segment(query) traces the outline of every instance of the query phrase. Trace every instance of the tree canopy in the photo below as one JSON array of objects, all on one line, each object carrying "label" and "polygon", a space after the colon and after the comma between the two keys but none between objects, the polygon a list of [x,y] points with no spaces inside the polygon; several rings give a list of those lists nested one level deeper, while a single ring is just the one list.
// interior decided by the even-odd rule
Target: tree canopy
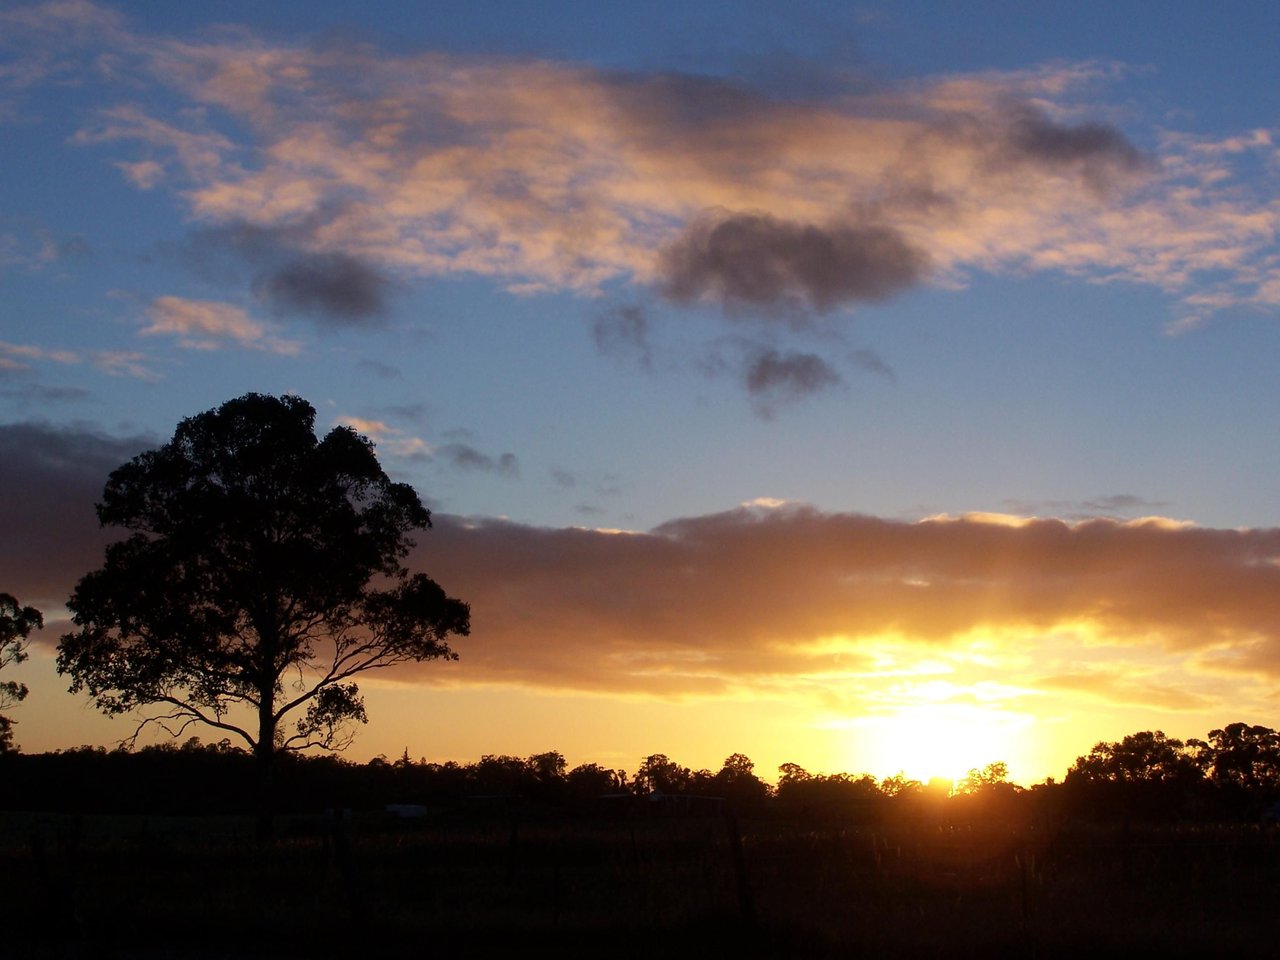
[{"label": "tree canopy", "polygon": [[[16,598],[6,593],[0,593],[0,668],[23,662],[27,657],[26,649],[29,635],[33,629],[39,629],[43,626],[42,613],[33,607],[20,605]],[[0,709],[8,709],[27,697],[28,689],[24,684],[13,681],[1,681],[0,686]],[[13,749],[12,719],[0,714],[0,754]]]},{"label": "tree canopy", "polygon": [[1068,778],[1092,782],[1186,783],[1198,781],[1202,775],[1200,759],[1191,752],[1183,741],[1168,737],[1161,731],[1142,731],[1125,737],[1119,742],[1101,742],[1095,745],[1088,755],[1079,757],[1068,772]]},{"label": "tree canopy", "polygon": [[[68,604],[77,629],[61,638],[57,666],[108,715],[143,710],[139,727],[157,721],[176,735],[197,722],[240,737],[265,763],[279,750],[340,749],[351,740],[351,722],[366,722],[365,706],[353,677],[365,671],[434,658],[457,659],[448,638],[469,633],[469,609],[423,573],[411,573],[402,565],[412,545],[409,531],[430,527],[430,515],[411,486],[390,481],[377,461],[372,442],[348,427],[335,427],[321,439],[314,434],[315,410],[304,399],[251,393],[181,422],[169,443],[134,458],[111,473],[96,511],[101,523],[129,534],[107,548],[103,566],[81,578]],[[287,730],[283,720],[296,711],[301,714]]]}]

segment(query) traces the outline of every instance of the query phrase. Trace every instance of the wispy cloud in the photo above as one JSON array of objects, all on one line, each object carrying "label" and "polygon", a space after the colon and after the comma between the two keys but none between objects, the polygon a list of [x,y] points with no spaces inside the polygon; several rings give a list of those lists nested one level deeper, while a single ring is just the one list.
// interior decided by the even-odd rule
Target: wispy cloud
[{"label": "wispy cloud", "polygon": [[150,365],[154,362],[152,358],[141,352],[124,350],[100,350],[89,352],[89,358],[95,368],[110,376],[124,376],[150,383],[159,382],[163,377]]},{"label": "wispy cloud", "polygon": [[214,301],[194,300],[173,296],[162,296],[153,300],[148,310],[150,322],[139,331],[142,336],[174,336],[181,347],[212,351],[228,344],[286,355],[296,355],[300,349],[299,343],[270,335],[262,324],[252,319],[244,309],[232,304]]},{"label": "wispy cloud", "polygon": [[373,441],[382,450],[407,459],[431,459],[435,454],[435,448],[422,439],[389,424],[382,420],[345,415],[335,418],[335,424],[348,426]]},{"label": "wispy cloud", "polygon": [[361,45],[300,46],[273,42],[239,29],[196,40],[131,33],[120,16],[77,2],[77,17],[104,22],[100,31],[84,31],[59,3],[9,12],[6,26],[27,47],[25,77],[37,78],[78,55],[89,65],[113,56],[117,72],[146,77],[181,99],[176,110],[136,101],[107,108],[77,136],[80,143],[133,143],[140,154],[120,167],[139,188],[172,187],[198,222],[272,230],[296,257],[259,280],[259,293],[276,304],[336,319],[376,316],[387,277],[468,273],[495,278],[519,292],[555,289],[594,293],[611,281],[631,281],[680,301],[707,300],[789,316],[881,299],[921,282],[963,284],[974,272],[1043,271],[1154,286],[1179,301],[1174,328],[1185,329],[1224,307],[1280,305],[1275,239],[1280,220],[1273,135],[1262,129],[1215,141],[1140,128],[1148,152],[1113,122],[1101,93],[1124,69],[1107,63],[1057,63],[1029,70],[921,78],[900,85],[777,96],[729,79],[603,71],[577,64],[440,54],[398,55]]},{"label": "wispy cloud", "polygon": [[0,341],[0,370],[24,370],[29,368],[30,362],[43,360],[63,364],[75,364],[81,361],[77,352],[60,349],[51,349],[33,345],[17,344]]}]

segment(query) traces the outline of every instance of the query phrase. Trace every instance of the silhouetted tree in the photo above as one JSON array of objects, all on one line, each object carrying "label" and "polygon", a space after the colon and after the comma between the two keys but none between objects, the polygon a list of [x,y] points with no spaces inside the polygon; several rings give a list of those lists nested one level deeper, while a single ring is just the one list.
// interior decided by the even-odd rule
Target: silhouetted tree
[{"label": "silhouetted tree", "polygon": [[[20,605],[16,598],[6,593],[0,593],[0,669],[27,660],[26,651],[29,635],[33,629],[40,629],[43,625],[41,613],[33,607]],[[28,690],[25,684],[13,681],[1,681],[0,686],[0,709],[8,709],[26,698]],[[13,749],[12,719],[0,714],[0,754]]]},{"label": "silhouetted tree", "polygon": [[711,785],[714,793],[725,798],[738,813],[750,813],[758,811],[770,797],[771,793],[770,787],[754,774],[754,763],[743,754],[735,753],[726,758],[721,769],[714,777]]},{"label": "silhouetted tree", "polygon": [[569,771],[566,776],[569,792],[576,800],[587,800],[627,790],[627,781],[625,771],[608,769],[593,763],[587,763],[578,766]]},{"label": "silhouetted tree", "polygon": [[515,796],[522,794],[531,781],[530,769],[522,758],[506,755],[486,755],[469,768],[472,780],[472,789],[474,793],[486,795]]},{"label": "silhouetted tree", "polygon": [[776,790],[776,797],[781,807],[792,815],[823,818],[835,817],[864,816],[870,807],[884,798],[870,774],[811,774],[798,764],[786,763],[779,767],[780,776]]},{"label": "silhouetted tree", "polygon": [[1180,740],[1168,737],[1161,731],[1144,731],[1124,737],[1121,741],[1112,743],[1100,742],[1093,747],[1089,754],[1078,758],[1068,772],[1068,779],[1076,778],[1089,781],[1168,783],[1187,783],[1202,779],[1201,760]]},{"label": "silhouetted tree", "polygon": [[959,796],[991,796],[1011,794],[1020,789],[1009,781],[1007,764],[998,760],[980,769],[971,769],[965,777],[955,785],[954,793]]},{"label": "silhouetted tree", "polygon": [[[430,526],[430,516],[411,486],[390,482],[378,463],[371,441],[347,427],[337,427],[320,440],[314,434],[315,409],[299,397],[249,394],[181,422],[171,441],[130,461],[110,474],[97,510],[101,525],[123,528],[130,535],[108,547],[102,568],[83,576],[68,604],[78,630],[61,638],[57,665],[75,693],[85,689],[107,715],[155,707],[138,725],[157,722],[176,735],[198,722],[242,738],[257,757],[263,785],[263,832],[269,831],[270,772],[277,752],[310,748],[341,749],[351,741],[350,723],[368,720],[354,675],[404,662],[457,657],[447,643],[450,635],[469,633],[469,608],[423,574],[411,574],[401,564],[412,545],[409,531]],[[286,716],[303,711],[291,731],[283,726]]]},{"label": "silhouetted tree", "polygon": [[884,796],[892,798],[906,798],[920,795],[924,789],[924,785],[920,781],[910,778],[902,771],[891,776],[887,776],[880,781],[879,790]]},{"label": "silhouetted tree", "polygon": [[1237,722],[1209,732],[1207,741],[1190,741],[1200,750],[1200,757],[1210,779],[1217,785],[1253,792],[1272,792],[1280,788],[1280,733],[1268,727]]},{"label": "silhouetted tree", "polygon": [[693,775],[688,768],[681,766],[663,754],[653,754],[643,760],[632,781],[634,791],[642,794],[655,791],[667,794],[688,793]]},{"label": "silhouetted tree", "polygon": [[1064,785],[1069,802],[1078,809],[1083,806],[1099,813],[1166,817],[1184,814],[1196,804],[1204,783],[1201,757],[1183,741],[1168,737],[1161,731],[1143,731],[1125,737],[1117,742],[1096,744],[1088,755],[1079,757],[1068,771]]}]

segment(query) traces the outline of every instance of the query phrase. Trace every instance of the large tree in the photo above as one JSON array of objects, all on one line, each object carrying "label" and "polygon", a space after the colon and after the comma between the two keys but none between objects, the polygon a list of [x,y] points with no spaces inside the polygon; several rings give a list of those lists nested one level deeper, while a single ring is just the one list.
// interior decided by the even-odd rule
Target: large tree
[{"label": "large tree", "polygon": [[69,603],[77,629],[61,638],[57,670],[72,677],[71,691],[87,691],[102,711],[113,715],[140,710],[138,730],[155,721],[176,735],[195,722],[237,735],[259,758],[267,797],[273,758],[282,751],[318,747],[337,750],[349,743],[352,722],[366,722],[364,705],[353,677],[364,671],[433,658],[457,659],[447,639],[469,631],[469,608],[422,573],[411,574],[402,564],[412,544],[409,531],[430,526],[430,515],[410,486],[388,480],[368,439],[343,426],[318,439],[314,433],[315,410],[300,397],[249,394],[181,422],[171,441],[130,461],[111,473],[96,511],[102,524],[127,530],[129,536],[107,548],[103,566],[81,578]]},{"label": "large tree", "polygon": [[[41,613],[33,607],[20,605],[16,598],[6,593],[0,593],[0,668],[23,662],[27,657],[26,649],[29,635],[33,629],[40,629],[43,625]],[[14,681],[2,681],[0,685],[0,709],[7,709],[26,698],[29,689],[24,684]],[[0,754],[13,749],[12,720],[0,714]]]}]

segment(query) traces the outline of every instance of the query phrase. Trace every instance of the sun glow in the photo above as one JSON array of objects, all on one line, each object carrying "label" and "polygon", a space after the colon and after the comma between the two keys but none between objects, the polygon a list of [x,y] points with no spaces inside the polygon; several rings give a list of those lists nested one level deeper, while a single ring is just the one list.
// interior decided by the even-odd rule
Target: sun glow
[{"label": "sun glow", "polygon": [[938,778],[954,781],[961,779],[971,770],[999,760],[1008,763],[1014,781],[1019,769],[1027,765],[1027,729],[1033,721],[1029,716],[996,708],[965,703],[930,703],[903,707],[882,715],[861,719],[854,724],[855,738],[849,745],[850,756],[856,758],[870,772],[881,777],[900,772],[923,782]]}]

